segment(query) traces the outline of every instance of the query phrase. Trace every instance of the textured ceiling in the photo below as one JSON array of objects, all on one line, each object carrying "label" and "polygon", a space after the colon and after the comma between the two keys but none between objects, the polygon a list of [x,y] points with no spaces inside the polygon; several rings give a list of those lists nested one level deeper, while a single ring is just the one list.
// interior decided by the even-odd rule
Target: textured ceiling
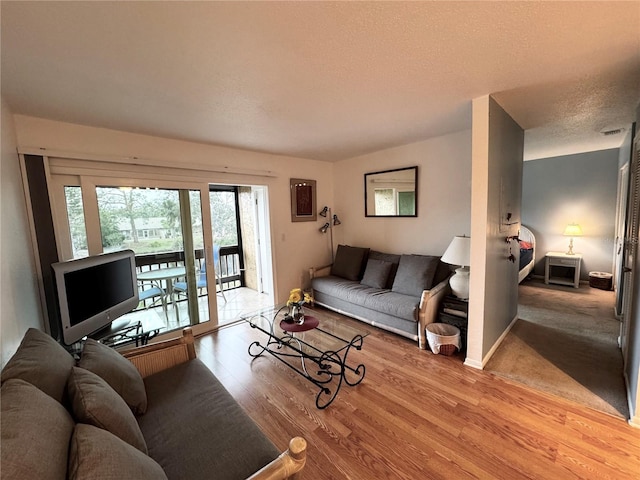
[{"label": "textured ceiling", "polygon": [[623,135],[604,137],[599,130],[616,127],[629,127],[640,99],[640,2],[143,2],[1,2],[1,93],[15,113],[101,127],[322,160],[334,161],[471,127],[471,99],[491,93],[526,131],[525,158],[619,147]]}]

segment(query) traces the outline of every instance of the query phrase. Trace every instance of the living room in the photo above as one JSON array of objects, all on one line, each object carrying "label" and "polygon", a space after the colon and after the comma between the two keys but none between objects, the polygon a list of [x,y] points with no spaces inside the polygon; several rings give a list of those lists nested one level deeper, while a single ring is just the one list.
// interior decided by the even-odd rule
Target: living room
[{"label": "living room", "polygon": [[[129,67],[114,60],[126,53],[127,45],[119,44],[110,64],[105,57],[91,66],[104,75],[114,72],[108,82],[116,87],[110,98],[90,83],[68,84],[59,95],[78,110],[98,110],[97,103],[118,105],[128,122],[117,123],[113,116],[101,122],[52,107],[44,96],[38,109],[14,96],[23,87],[36,100],[41,91],[35,77],[55,79],[57,55],[65,59],[69,43],[79,49],[82,37],[95,38],[84,27],[50,51],[51,59],[25,51],[3,39],[2,153],[3,254],[2,303],[2,363],[6,363],[28,327],[44,328],[36,258],[31,244],[28,211],[25,205],[19,161],[15,153],[46,156],[50,175],[74,175],[87,185],[101,176],[122,181],[173,188],[188,184],[207,192],[209,183],[265,186],[268,190],[271,242],[274,271],[274,301],[283,301],[292,288],[308,286],[307,269],[332,262],[329,237],[318,232],[321,222],[291,222],[290,178],[315,179],[318,208],[328,204],[343,224],[332,231],[334,243],[363,246],[382,251],[441,256],[455,235],[472,235],[471,310],[468,365],[481,369],[517,313],[517,286],[508,284],[507,261],[495,265],[487,260],[504,254],[504,240],[496,222],[504,201],[512,205],[515,218],[519,220],[523,163],[495,157],[494,142],[513,135],[505,147],[512,152],[529,148],[544,125],[540,117],[533,119],[523,113],[524,105],[536,102],[535,96],[514,97],[526,84],[486,83],[468,92],[466,101],[445,112],[434,99],[420,107],[442,113],[422,123],[413,113],[396,118],[392,104],[408,107],[413,100],[398,93],[416,87],[403,74],[377,89],[367,83],[367,76],[385,76],[396,67],[363,69],[341,88],[346,92],[370,88],[369,97],[390,97],[374,103],[349,103],[349,107],[360,114],[337,131],[319,128],[313,123],[321,117],[343,118],[343,110],[322,111],[307,124],[304,136],[292,126],[306,123],[300,111],[315,111],[307,102],[292,115],[295,121],[282,127],[278,113],[290,97],[282,92],[279,105],[273,97],[255,104],[240,94],[220,109],[225,117],[273,116],[275,128],[287,132],[282,136],[235,124],[225,130],[224,119],[187,137],[159,125],[135,126],[130,116],[133,110],[150,110],[156,117],[175,117],[178,123],[207,125],[201,100],[190,99],[191,111],[154,113],[153,105],[172,104],[166,89],[159,104],[117,90]],[[363,179],[365,173],[418,165],[417,218],[368,218],[364,216]],[[370,14],[363,10],[354,14],[350,28],[364,28],[355,52],[366,57],[364,65],[383,65],[395,55],[380,40],[375,51],[364,48],[369,38],[365,27]],[[25,15],[40,32],[51,28],[35,7],[9,6],[8,15],[3,1],[3,23],[19,19],[12,40],[24,35]],[[325,87],[307,78],[321,73],[329,56],[304,50],[304,43],[299,57],[316,58],[303,77],[312,103],[323,103],[314,93]],[[391,12],[380,11],[379,28],[404,47],[411,43],[411,36],[395,38]],[[253,57],[255,76],[273,84],[283,80],[268,64]],[[396,136],[381,138],[379,131],[359,127],[366,116],[380,118]],[[9,77],[18,67],[16,57],[28,55],[33,66],[31,76]],[[608,26],[636,17],[632,7],[616,6],[622,11],[606,21]],[[270,18],[283,14],[288,22],[301,13],[278,4]],[[632,78],[638,67],[636,58],[629,54],[625,78]],[[163,68],[146,64],[150,76],[141,82],[147,87]],[[229,141],[205,139],[208,129],[226,133]],[[280,20],[273,25],[275,39],[287,31],[287,22]],[[531,11],[517,23],[519,28],[542,10],[530,5]],[[303,139],[295,149],[283,147],[286,136]],[[553,74],[541,79],[526,94],[533,95],[539,85],[554,82]],[[637,365],[631,363],[631,390],[637,389]],[[336,70],[349,72],[349,58],[336,63]],[[572,87],[580,84],[580,75],[562,77]],[[501,71],[500,59],[493,59],[484,52],[496,73]],[[53,8],[47,12],[62,25],[64,15]],[[593,7],[591,22],[596,26],[602,13]],[[569,60],[552,58],[541,70]],[[346,6],[326,15],[353,14]],[[506,35],[490,46],[503,49]],[[556,53],[560,38],[544,51]],[[361,143],[347,143],[349,130]],[[637,90],[632,86],[633,105],[638,106]],[[94,61],[77,52],[68,56]],[[350,34],[346,30],[338,43],[346,42]],[[167,50],[168,46],[156,30],[160,44]],[[637,403],[637,392],[631,391],[632,405]],[[636,361],[639,345],[630,348]],[[422,27],[401,16],[415,29]],[[124,38],[129,27],[116,32]],[[214,77],[212,68],[204,83]],[[524,69],[525,60],[514,67]],[[19,53],[5,51],[13,46]],[[114,39],[106,34],[105,44]]]}]

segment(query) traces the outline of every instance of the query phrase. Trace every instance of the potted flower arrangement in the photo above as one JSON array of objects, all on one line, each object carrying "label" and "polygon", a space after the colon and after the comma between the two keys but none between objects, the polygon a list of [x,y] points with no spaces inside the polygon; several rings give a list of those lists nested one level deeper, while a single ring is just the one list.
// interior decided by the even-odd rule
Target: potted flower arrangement
[{"label": "potted flower arrangement", "polygon": [[303,291],[299,288],[291,289],[287,305],[289,311],[287,315],[285,315],[285,320],[290,321],[294,321],[300,324],[304,323],[304,316],[303,305],[306,303],[310,303],[314,300],[309,293]]}]

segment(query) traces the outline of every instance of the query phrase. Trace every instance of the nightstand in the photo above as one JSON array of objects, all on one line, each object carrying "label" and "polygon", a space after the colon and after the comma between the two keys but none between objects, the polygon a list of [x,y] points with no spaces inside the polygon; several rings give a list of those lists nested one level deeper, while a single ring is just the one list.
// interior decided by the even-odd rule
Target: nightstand
[{"label": "nightstand", "polygon": [[[581,254],[570,254],[559,252],[548,252],[545,257],[545,284],[551,283],[556,284],[573,286],[577,289],[579,286],[580,272],[582,256]],[[573,269],[573,280],[565,276],[560,276],[556,273],[554,276],[554,267],[564,267],[562,270],[566,268]],[[555,268],[556,272],[559,269]]]}]

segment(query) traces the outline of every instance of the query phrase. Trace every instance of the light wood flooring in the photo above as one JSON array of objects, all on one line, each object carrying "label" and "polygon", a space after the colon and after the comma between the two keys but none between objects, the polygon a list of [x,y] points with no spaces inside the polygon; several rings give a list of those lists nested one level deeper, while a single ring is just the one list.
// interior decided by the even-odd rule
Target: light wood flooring
[{"label": "light wood flooring", "polygon": [[[290,438],[301,434],[310,445],[304,479],[497,479],[640,479],[640,430],[632,428],[624,420],[536,391],[485,372],[463,366],[460,356],[446,357],[419,350],[416,343],[342,316],[345,321],[371,331],[361,352],[351,352],[352,361],[366,364],[366,379],[357,387],[343,387],[333,404],[323,411],[315,408],[316,387],[270,356],[263,356],[253,361],[247,353],[248,344],[263,335],[244,324],[224,328],[199,338],[196,345],[198,356],[214,373],[278,448],[284,450]],[[337,315],[323,309],[322,314]]]}]

